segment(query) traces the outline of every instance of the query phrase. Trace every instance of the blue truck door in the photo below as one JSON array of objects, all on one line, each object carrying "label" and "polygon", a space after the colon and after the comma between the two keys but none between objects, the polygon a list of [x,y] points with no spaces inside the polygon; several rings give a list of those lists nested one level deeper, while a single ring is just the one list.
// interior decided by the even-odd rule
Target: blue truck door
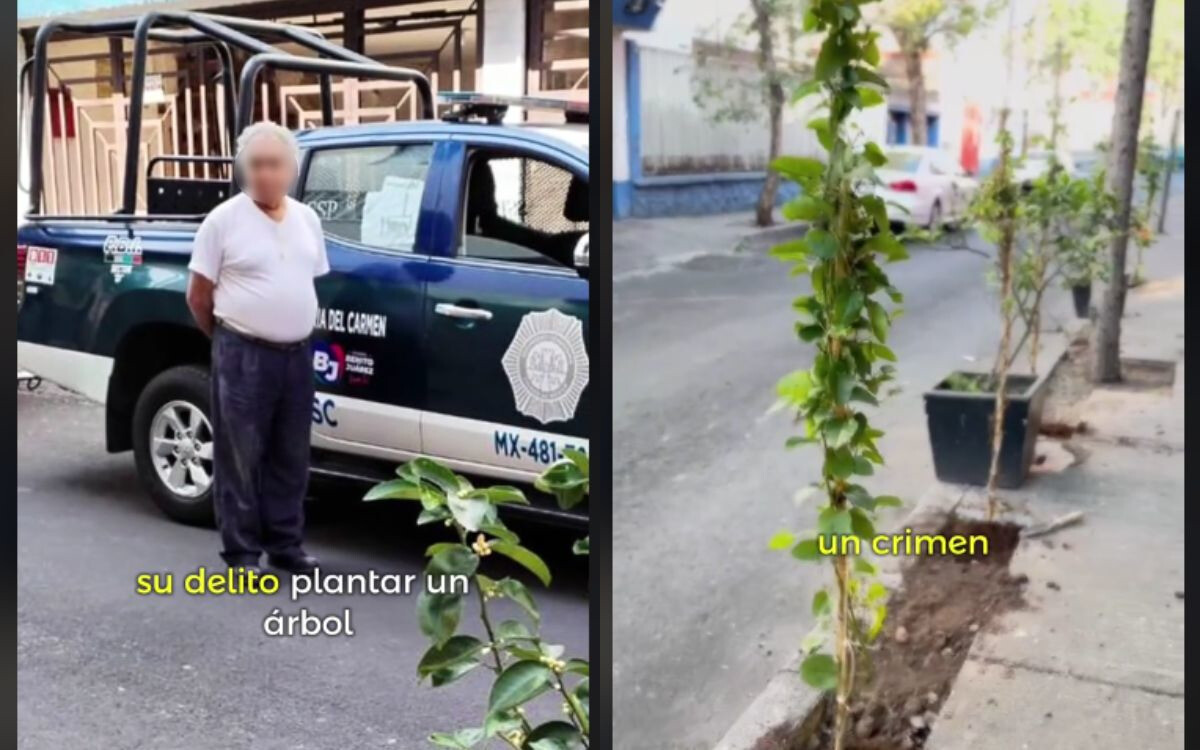
[{"label": "blue truck door", "polygon": [[323,223],[331,272],[317,281],[319,310],[314,333],[313,368],[317,393],[313,406],[313,447],[388,459],[400,459],[420,451],[420,414],[425,389],[424,370],[420,368],[424,275],[429,266],[420,231],[427,184],[436,181],[435,154],[438,144],[429,139],[383,143],[378,140],[311,150],[299,191],[300,199],[315,210]]},{"label": "blue truck door", "polygon": [[423,453],[511,473],[538,472],[562,456],[565,448],[587,449],[589,360],[588,355],[588,283],[572,266],[573,247],[588,230],[587,170],[582,159],[571,160],[551,150],[511,144],[474,144],[456,141],[462,163],[444,178],[439,200],[454,204],[441,212],[456,217],[445,255],[430,258],[437,271],[430,274],[425,302],[427,391],[422,421]]}]

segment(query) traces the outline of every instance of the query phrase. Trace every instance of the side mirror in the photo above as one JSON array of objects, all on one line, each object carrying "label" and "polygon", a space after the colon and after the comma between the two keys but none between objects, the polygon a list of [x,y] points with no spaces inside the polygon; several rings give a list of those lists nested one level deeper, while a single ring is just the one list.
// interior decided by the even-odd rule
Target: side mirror
[{"label": "side mirror", "polygon": [[576,243],[573,254],[573,260],[574,266],[581,277],[587,277],[589,266],[589,233],[584,233]]}]

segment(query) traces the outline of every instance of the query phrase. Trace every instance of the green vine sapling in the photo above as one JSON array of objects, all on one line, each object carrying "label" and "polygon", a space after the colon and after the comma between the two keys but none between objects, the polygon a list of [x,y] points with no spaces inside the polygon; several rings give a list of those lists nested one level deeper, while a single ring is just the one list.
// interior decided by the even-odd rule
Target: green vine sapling
[{"label": "green vine sapling", "polygon": [[801,676],[811,685],[835,694],[834,733],[836,750],[843,748],[850,702],[865,650],[881,631],[886,615],[886,588],[876,579],[877,568],[860,554],[861,541],[875,538],[875,510],[900,504],[898,497],[873,495],[859,482],[884,461],[876,444],[883,433],[871,425],[863,408],[877,405],[882,386],[893,378],[895,356],[886,342],[894,313],[884,305],[903,301],[900,292],[892,286],[880,264],[908,257],[904,245],[891,233],[884,201],[871,192],[879,182],[874,170],[887,160],[878,145],[865,139],[851,120],[857,110],[882,104],[887,84],[874,68],[879,64],[878,34],[862,23],[861,3],[850,0],[814,0],[804,16],[805,30],[825,33],[811,81],[798,88],[793,100],[822,95],[820,115],[810,123],[828,158],[780,157],[772,168],[799,185],[801,195],[783,206],[784,218],[809,224],[805,237],[774,247],[771,254],[811,280],[812,293],[795,298],[793,306],[800,318],[795,327],[798,339],[815,347],[814,365],[785,376],[776,387],[781,401],[793,411],[804,433],[788,440],[788,446],[813,443],[824,457],[820,481],[810,490],[824,497],[813,533],[776,533],[769,546],[788,550],[799,560],[832,560],[834,584],[817,592],[811,605],[819,626],[804,640]]},{"label": "green vine sapling", "polygon": [[[435,746],[463,750],[477,746],[492,738],[516,750],[572,750],[589,745],[589,664],[586,660],[564,657],[564,646],[546,642],[540,635],[541,614],[526,585],[511,577],[494,579],[479,572],[482,562],[496,552],[520,565],[548,586],[552,578],[549,568],[537,554],[521,545],[519,537],[502,522],[497,508],[506,504],[528,504],[523,492],[511,486],[473,487],[469,481],[434,461],[422,458],[400,466],[396,478],[373,487],[365,500],[412,500],[422,504],[417,524],[442,523],[453,531],[454,541],[435,543],[428,548],[425,584],[417,599],[418,626],[432,643],[417,665],[418,677],[429,679],[434,687],[446,686],[482,666],[494,674],[483,724],[429,736]],[[551,467],[537,482],[564,502],[580,503],[588,492],[587,458],[575,453]],[[532,723],[525,707],[548,692],[560,697],[563,718]],[[482,636],[459,632],[465,601],[472,593],[477,597]],[[507,599],[524,618],[498,620],[495,608],[499,599]]]}]

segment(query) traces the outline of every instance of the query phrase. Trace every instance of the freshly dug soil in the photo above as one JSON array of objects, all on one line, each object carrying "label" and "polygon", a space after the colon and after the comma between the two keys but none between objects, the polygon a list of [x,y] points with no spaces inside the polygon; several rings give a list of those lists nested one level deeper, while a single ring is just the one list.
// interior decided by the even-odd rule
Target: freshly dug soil
[{"label": "freshly dug soil", "polygon": [[[860,672],[856,703],[852,705],[845,750],[919,750],[923,745],[977,634],[999,614],[1022,605],[1025,576],[1010,576],[1007,565],[1019,541],[1019,527],[1011,524],[991,523],[952,518],[937,531],[943,534],[985,534],[989,540],[989,553],[985,558],[920,556],[904,572],[902,587],[889,603],[888,623]],[[828,750],[832,748],[833,700],[830,696],[818,710],[822,713],[799,726],[777,728],[757,742],[755,750]],[[819,722],[815,733],[810,727]]]}]

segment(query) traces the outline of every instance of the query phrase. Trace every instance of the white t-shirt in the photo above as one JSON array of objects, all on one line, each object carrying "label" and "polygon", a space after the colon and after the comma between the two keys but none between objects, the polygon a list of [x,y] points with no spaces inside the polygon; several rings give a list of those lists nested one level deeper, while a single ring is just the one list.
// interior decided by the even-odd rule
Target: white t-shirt
[{"label": "white t-shirt", "polygon": [[215,208],[201,223],[196,236],[189,268],[214,282],[214,314],[217,319],[238,331],[272,342],[289,343],[302,340],[312,333],[317,314],[317,299],[313,279],[330,271],[320,219],[311,208],[288,196],[284,218],[277,222],[260,209],[246,193],[238,193]]}]

